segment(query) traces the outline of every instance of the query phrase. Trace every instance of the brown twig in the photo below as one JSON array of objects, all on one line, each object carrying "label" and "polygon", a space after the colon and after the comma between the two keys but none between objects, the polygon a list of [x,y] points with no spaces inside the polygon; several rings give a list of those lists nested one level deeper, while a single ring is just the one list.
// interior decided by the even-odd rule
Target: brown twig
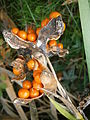
[{"label": "brown twig", "polygon": [[38,115],[38,114],[35,101],[34,100],[29,103],[30,107],[30,112],[31,120],[39,120]]},{"label": "brown twig", "polygon": [[59,82],[55,72],[53,67],[47,55],[46,57],[47,61],[54,76],[57,82],[57,85],[60,92],[61,96],[68,99],[68,101],[70,101],[72,103],[69,97],[66,92],[63,88],[61,84]]}]

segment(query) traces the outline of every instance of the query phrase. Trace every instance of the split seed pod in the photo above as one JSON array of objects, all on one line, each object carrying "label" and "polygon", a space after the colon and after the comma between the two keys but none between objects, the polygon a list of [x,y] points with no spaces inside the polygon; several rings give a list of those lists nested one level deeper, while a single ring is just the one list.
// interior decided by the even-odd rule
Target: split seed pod
[{"label": "split seed pod", "polygon": [[[20,75],[17,76],[13,78],[12,78],[11,82],[12,81],[20,82],[21,80],[21,82],[25,80],[26,79],[26,75],[24,71],[24,67],[25,61],[23,57],[24,56],[20,56],[14,60],[11,64],[11,66],[14,66],[12,67],[20,71]],[[20,85],[22,84],[20,83],[19,83]]]}]

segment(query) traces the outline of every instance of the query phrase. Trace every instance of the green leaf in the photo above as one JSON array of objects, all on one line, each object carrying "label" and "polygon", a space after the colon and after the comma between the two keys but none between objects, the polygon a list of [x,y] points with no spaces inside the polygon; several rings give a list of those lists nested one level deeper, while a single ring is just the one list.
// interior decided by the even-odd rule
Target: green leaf
[{"label": "green leaf", "polygon": [[3,42],[3,40],[4,39],[0,38],[0,46],[2,46]]},{"label": "green leaf", "polygon": [[77,120],[74,116],[67,111],[61,104],[55,101],[49,97],[48,96],[49,99],[58,111],[64,116],[70,120]]},{"label": "green leaf", "polygon": [[6,84],[4,83],[0,83],[0,89],[5,89],[6,88]]},{"label": "green leaf", "polygon": [[26,5],[28,10],[29,11],[32,18],[35,24],[37,25],[37,23],[34,16],[33,11],[32,13],[31,9],[26,0],[25,1]]},{"label": "green leaf", "polygon": [[1,74],[0,79],[2,80],[6,80],[6,76],[3,74]]},{"label": "green leaf", "polygon": [[88,68],[89,80],[90,82],[90,1],[89,3],[90,0],[89,1],[87,0],[78,0],[80,14],[81,24],[83,36],[85,51],[87,63]]},{"label": "green leaf", "polygon": [[35,10],[36,14],[40,14],[41,10],[41,6],[37,6]]},{"label": "green leaf", "polygon": [[0,88],[0,96],[2,96],[2,92]]},{"label": "green leaf", "polygon": [[8,58],[10,57],[10,49],[7,53],[6,51],[5,57]]}]

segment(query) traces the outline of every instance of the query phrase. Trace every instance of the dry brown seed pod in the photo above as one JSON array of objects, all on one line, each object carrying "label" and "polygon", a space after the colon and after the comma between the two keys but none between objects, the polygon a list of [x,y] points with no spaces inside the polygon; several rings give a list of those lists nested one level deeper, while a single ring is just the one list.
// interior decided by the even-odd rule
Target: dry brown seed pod
[{"label": "dry brown seed pod", "polygon": [[21,74],[24,74],[24,68],[25,60],[19,57],[20,58],[16,58],[11,64],[12,67],[13,65],[13,68],[18,69],[16,70],[20,71]]},{"label": "dry brown seed pod", "polygon": [[[60,49],[58,46],[53,46],[48,48],[47,53],[49,56],[53,54],[53,55],[58,55],[59,57],[65,57],[66,54],[69,54],[69,51],[67,49]],[[51,54],[51,53],[53,53]]]},{"label": "dry brown seed pod", "polygon": [[43,70],[40,76],[41,81],[44,86],[45,89],[52,91],[56,91],[57,87],[57,83],[53,75],[50,71],[45,69],[46,70]]},{"label": "dry brown seed pod", "polygon": [[41,65],[42,63],[42,66],[47,67],[47,61],[44,54],[42,52],[36,51],[38,52],[34,52],[32,55],[32,58],[36,59]]},{"label": "dry brown seed pod", "polygon": [[20,105],[25,104],[26,104],[32,101],[33,100],[41,98],[44,94],[41,94],[40,96],[33,98],[24,99],[22,98],[18,98],[14,99],[14,103],[17,104],[22,104]]},{"label": "dry brown seed pod", "polygon": [[26,80],[26,74],[21,74],[23,75],[20,75],[11,79],[11,82],[15,82],[22,87],[22,82]]},{"label": "dry brown seed pod", "polygon": [[25,61],[24,59],[19,56],[19,58],[16,58],[11,64],[11,66],[15,67],[15,65],[19,64],[17,63],[24,65]]},{"label": "dry brown seed pod", "polygon": [[35,59],[34,64],[35,62],[34,69],[33,71],[37,70],[39,66],[39,64],[37,60],[36,61]]}]

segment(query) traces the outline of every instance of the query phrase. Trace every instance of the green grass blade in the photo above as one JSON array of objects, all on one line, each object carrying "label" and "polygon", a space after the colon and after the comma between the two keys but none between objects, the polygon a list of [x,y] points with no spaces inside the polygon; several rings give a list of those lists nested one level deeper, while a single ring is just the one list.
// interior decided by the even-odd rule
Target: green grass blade
[{"label": "green grass blade", "polygon": [[83,36],[85,51],[86,57],[88,69],[89,80],[90,82],[90,8],[89,1],[87,0],[78,0],[80,15],[81,23]]},{"label": "green grass blade", "polygon": [[49,99],[58,111],[64,116],[68,119],[71,120],[77,120],[74,116],[70,114],[67,110],[63,108],[61,104],[55,101],[49,97],[48,96]]},{"label": "green grass blade", "polygon": [[25,2],[30,13],[33,20],[37,27],[37,23],[31,10],[26,0],[25,1]]}]

